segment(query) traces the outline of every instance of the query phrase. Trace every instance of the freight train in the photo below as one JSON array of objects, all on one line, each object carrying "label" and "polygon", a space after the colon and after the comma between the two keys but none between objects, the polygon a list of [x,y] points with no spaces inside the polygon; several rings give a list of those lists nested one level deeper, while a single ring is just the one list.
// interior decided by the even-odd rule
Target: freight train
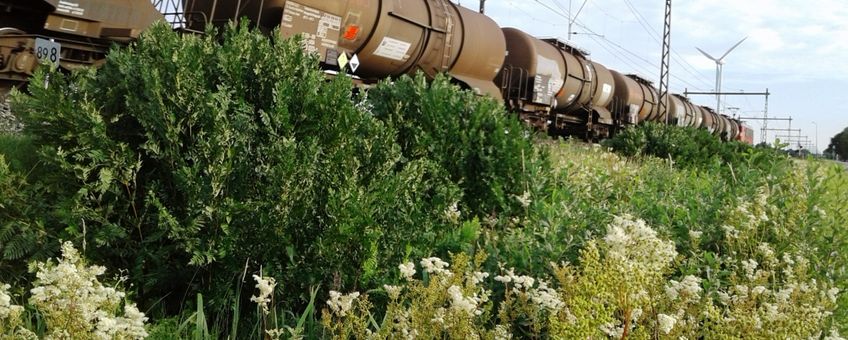
[{"label": "freight train", "polygon": [[68,70],[89,66],[96,66],[103,62],[105,55],[113,43],[125,44],[138,37],[141,32],[163,16],[149,0],[0,0],[0,95],[12,87],[25,83],[42,60]]},{"label": "freight train", "polygon": [[[271,32],[278,28],[283,36],[303,36],[305,49],[316,54],[322,67],[329,72],[345,71],[366,85],[389,77],[418,72],[431,76],[446,72],[459,85],[498,100],[525,121],[554,135],[575,135],[590,140],[608,138],[623,128],[646,120],[706,129],[723,139],[753,143],[753,131],[739,121],[717,113],[710,108],[693,104],[685,97],[675,94],[662,98],[650,82],[635,75],[620,73],[590,59],[588,53],[557,39],[540,39],[515,28],[501,28],[489,17],[445,0],[43,0],[0,0],[0,20],[6,28],[0,28],[0,80],[8,84],[25,80],[32,72],[37,59],[50,51],[39,51],[37,40],[51,39],[61,45],[58,62],[61,67],[70,69],[84,65],[96,65],[103,57],[109,43],[130,41],[154,21],[167,17],[174,27],[186,31],[202,32],[207,25],[222,26],[229,22],[246,19],[262,31]],[[659,113],[660,100],[668,100],[668,114]]]}]

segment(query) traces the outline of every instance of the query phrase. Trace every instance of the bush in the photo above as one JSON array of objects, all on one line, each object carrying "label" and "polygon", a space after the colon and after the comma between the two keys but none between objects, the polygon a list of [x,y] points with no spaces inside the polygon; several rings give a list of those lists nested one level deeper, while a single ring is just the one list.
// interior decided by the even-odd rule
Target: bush
[{"label": "bush", "polygon": [[368,103],[375,116],[397,131],[397,139],[406,162],[424,159],[433,160],[448,172],[452,180],[461,186],[468,211],[476,216],[501,215],[512,216],[524,209],[514,197],[530,191],[534,174],[545,173],[550,169],[544,154],[539,154],[540,150],[533,147],[533,133],[512,115],[505,112],[502,105],[487,97],[481,97],[468,91],[460,91],[443,76],[438,76],[430,85],[420,73],[416,78],[403,77],[392,82],[384,82],[369,93]]},{"label": "bush", "polygon": [[[243,27],[226,29],[218,40],[216,31],[203,36],[180,36],[165,26],[156,26],[129,49],[112,52],[101,71],[86,70],[69,76],[51,75],[49,88],[42,86],[46,74],[37,75],[30,88],[32,96],[16,95],[16,104],[51,175],[38,179],[56,193],[51,212],[66,226],[52,225],[50,230],[64,238],[89,242],[89,256],[112,267],[128,268],[131,280],[139,286],[139,298],[147,303],[166,296],[164,307],[178,308],[182,294],[169,294],[174,291],[212,290],[211,302],[227,307],[227,291],[237,273],[263,262],[266,271],[286,281],[291,291],[306,291],[313,285],[346,287],[366,284],[386,274],[373,265],[379,261],[399,261],[409,249],[420,253],[454,225],[441,218],[443,210],[460,199],[458,190],[437,164],[425,158],[404,163],[392,130],[371,115],[357,109],[350,97],[351,83],[346,76],[326,82],[314,58],[302,52],[297,41],[271,39]],[[308,296],[290,295],[288,301],[301,304]]]},{"label": "bush", "polygon": [[625,130],[604,143],[608,147],[619,153],[629,157],[640,155],[648,155],[668,159],[681,166],[707,168],[720,164],[728,164],[732,167],[738,167],[746,158],[746,154],[754,152],[767,154],[772,158],[785,158],[770,150],[762,148],[755,149],[748,145],[737,141],[724,142],[704,129],[680,127],[648,122]]}]

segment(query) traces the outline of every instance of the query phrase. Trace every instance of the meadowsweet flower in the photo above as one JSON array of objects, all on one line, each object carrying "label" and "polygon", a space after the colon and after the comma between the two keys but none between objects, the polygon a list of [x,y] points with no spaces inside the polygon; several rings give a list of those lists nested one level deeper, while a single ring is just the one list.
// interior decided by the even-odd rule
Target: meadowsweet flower
[{"label": "meadowsweet flower", "polygon": [[767,292],[768,291],[764,286],[760,286],[758,285],[751,290],[751,293],[754,295],[762,295],[762,294]]},{"label": "meadowsweet flower", "polygon": [[836,303],[837,297],[838,294],[840,290],[839,289],[834,287],[834,288],[829,289],[827,292],[828,299],[833,303]]},{"label": "meadowsweet flower", "polygon": [[634,308],[631,312],[631,320],[634,322],[638,321],[641,317],[643,315],[643,311],[642,309],[637,307],[638,308]]},{"label": "meadowsweet flower", "polygon": [[599,326],[599,330],[605,334],[613,338],[619,339],[623,337],[624,330],[623,326],[619,326],[615,323],[609,322]]},{"label": "meadowsweet flower", "polygon": [[693,230],[689,230],[688,235],[689,233],[689,237],[693,240],[697,240],[700,239],[703,233],[704,232]]},{"label": "meadowsweet flower", "polygon": [[432,274],[449,274],[450,272],[446,269],[450,265],[437,257],[431,257],[429,258],[423,258],[420,262],[421,265],[426,272]]},{"label": "meadowsweet flower", "polygon": [[403,263],[398,266],[399,269],[404,278],[411,281],[416,272],[414,264],[411,262],[406,262],[408,263]]},{"label": "meadowsweet flower", "polygon": [[775,258],[775,253],[771,246],[769,244],[765,243],[760,243],[757,248],[762,257],[768,261],[773,261],[777,258]]},{"label": "meadowsweet flower", "polygon": [[446,219],[452,223],[458,223],[461,216],[461,213],[458,208],[458,202],[455,202],[447,208],[444,212],[444,215]]},{"label": "meadowsweet flower", "polygon": [[841,337],[838,331],[839,330],[834,329],[832,331],[831,329],[830,335],[825,337],[824,340],[845,340],[845,338]]},{"label": "meadowsweet flower", "polygon": [[472,277],[472,281],[474,285],[477,285],[481,283],[487,278],[491,275],[490,274],[486,272],[474,272]]},{"label": "meadowsweet flower", "polygon": [[637,266],[640,271],[659,272],[671,263],[677,255],[673,242],[661,240],[653,230],[642,220],[634,220],[629,216],[615,217],[613,222],[608,227],[607,234],[603,239],[609,248],[607,255],[612,259],[629,267]]},{"label": "meadowsweet flower", "polygon": [[545,281],[540,280],[537,288],[531,290],[529,294],[530,299],[541,309],[547,310],[552,313],[555,313],[565,305],[560,298],[559,294],[556,290],[549,287]]},{"label": "meadowsweet flower", "polygon": [[819,215],[820,215],[821,218],[826,218],[827,216],[827,212],[818,206],[814,206],[813,209],[813,211]]},{"label": "meadowsweet flower", "polygon": [[664,314],[658,314],[658,324],[661,331],[665,334],[669,334],[677,322],[677,320],[675,317]]},{"label": "meadowsweet flower", "polygon": [[11,304],[11,297],[8,292],[11,286],[7,284],[0,283],[0,320],[8,318],[15,318],[23,312],[24,308],[21,306]]},{"label": "meadowsweet flower", "polygon": [[505,325],[497,325],[494,330],[494,340],[509,340],[513,338],[513,336]]},{"label": "meadowsweet flower", "polygon": [[[55,264],[50,261],[37,264],[36,282],[30,291],[31,295],[29,302],[47,319],[47,328],[52,329],[49,337],[84,338],[121,338],[136,339],[148,336],[143,326],[147,319],[134,304],[127,302],[123,307],[123,317],[114,313],[124,302],[125,294],[111,287],[104,286],[96,277],[105,273],[105,268],[98,266],[86,266],[71,242],[64,242],[62,246],[62,258]],[[61,325],[50,324],[56,320],[61,320]],[[74,330],[72,334],[67,330]]]},{"label": "meadowsweet flower", "polygon": [[445,320],[444,319],[446,310],[442,307],[440,307],[436,309],[434,314],[434,318],[431,319],[431,322],[438,324],[444,325],[445,324]]},{"label": "meadowsweet flower", "polygon": [[482,312],[477,310],[477,306],[474,299],[465,297],[459,287],[453,285],[448,288],[448,293],[451,297],[451,308],[458,311],[466,313],[470,316],[480,315]]},{"label": "meadowsweet flower", "polygon": [[388,295],[392,300],[396,300],[399,298],[401,291],[403,287],[397,286],[387,285],[383,286]]},{"label": "meadowsweet flower", "polygon": [[723,225],[722,228],[727,238],[734,239],[740,238],[739,237],[740,233],[737,229],[732,226],[728,225]]},{"label": "meadowsweet flower", "polygon": [[359,292],[355,292],[345,295],[342,294],[336,291],[330,291],[330,299],[326,301],[333,313],[340,317],[346,316],[352,307],[352,304],[355,299],[359,297]]},{"label": "meadowsweet flower", "polygon": [[251,296],[250,300],[258,304],[262,309],[265,315],[269,313],[269,309],[268,305],[271,301],[274,289],[276,285],[275,279],[272,277],[261,277],[257,275],[253,275],[254,280],[258,283],[255,286],[255,288],[259,289],[259,296]]},{"label": "meadowsweet flower", "polygon": [[775,297],[778,303],[784,305],[788,303],[795,288],[791,287],[787,287],[778,291],[775,293]]},{"label": "meadowsweet flower", "polygon": [[693,302],[699,300],[702,289],[700,285],[701,279],[692,275],[688,275],[679,282],[671,279],[669,286],[666,287],[666,295],[672,300],[676,300],[678,297],[683,296],[685,302]]},{"label": "meadowsweet flower", "polygon": [[525,191],[522,195],[515,195],[516,200],[520,203],[522,207],[526,208],[529,207],[532,202],[531,195],[529,191]]},{"label": "meadowsweet flower", "polygon": [[749,259],[747,260],[743,260],[742,263],[743,268],[745,271],[746,276],[751,280],[755,280],[756,276],[756,270],[759,264],[754,260],[753,259]]},{"label": "meadowsweet flower", "polygon": [[725,292],[721,291],[718,292],[719,300],[720,302],[725,305],[729,305],[731,301],[731,298],[729,294]]}]

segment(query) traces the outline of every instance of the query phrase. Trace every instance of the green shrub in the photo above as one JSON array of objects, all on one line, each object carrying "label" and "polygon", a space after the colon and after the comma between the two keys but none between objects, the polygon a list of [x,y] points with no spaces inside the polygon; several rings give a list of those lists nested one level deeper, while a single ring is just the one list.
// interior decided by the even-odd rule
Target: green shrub
[{"label": "green shrub", "polygon": [[[202,36],[180,36],[164,26],[156,26],[130,48],[113,51],[101,71],[86,70],[66,77],[52,73],[49,87],[43,86],[45,74],[38,74],[30,89],[32,96],[16,95],[16,104],[50,174],[38,179],[53,192],[50,214],[60,219],[48,230],[61,238],[88,242],[87,256],[115,268],[127,268],[145,304],[166,297],[159,307],[175,312],[183,295],[170,292],[205,291],[215,306],[229,306],[228,290],[237,272],[258,269],[254,263],[264,263],[266,272],[285,280],[288,291],[306,292],[313,285],[347,287],[383,280],[387,272],[375,263],[398,261],[409,253],[425,255],[442,236],[458,225],[444,219],[443,212],[460,199],[460,191],[438,164],[425,158],[404,161],[392,129],[356,107],[350,96],[352,86],[347,76],[326,81],[314,58],[300,50],[298,42],[268,37],[241,27]],[[288,302],[298,304],[308,300],[307,294],[285,296]]]},{"label": "green shrub", "polygon": [[704,129],[672,126],[650,122],[626,129],[613,138],[605,142],[605,146],[609,147],[619,153],[629,157],[640,155],[648,155],[672,160],[676,164],[689,167],[693,166],[702,168],[713,167],[717,164],[728,164],[732,167],[737,167],[748,158],[746,154],[754,152],[765,154],[772,158],[782,158],[773,150],[762,148],[755,148],[738,141],[724,142]]},{"label": "green shrub", "polygon": [[397,139],[406,162],[429,159],[437,163],[449,173],[452,180],[460,185],[463,191],[464,201],[470,213],[478,216],[499,215],[511,216],[524,210],[515,197],[529,191],[534,181],[533,174],[546,172],[550,169],[545,156],[533,146],[533,133],[517,119],[504,111],[503,105],[487,97],[481,97],[468,91],[460,91],[443,76],[439,76],[429,84],[421,73],[414,78],[404,76],[392,82],[383,82],[375,89],[369,92],[367,102],[375,116],[397,131]]}]

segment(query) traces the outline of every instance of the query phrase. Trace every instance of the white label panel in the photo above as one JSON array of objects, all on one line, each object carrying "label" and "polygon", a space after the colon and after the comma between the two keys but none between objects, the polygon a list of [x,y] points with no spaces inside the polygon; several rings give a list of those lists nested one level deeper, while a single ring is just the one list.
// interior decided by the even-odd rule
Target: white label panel
[{"label": "white label panel", "polygon": [[80,7],[78,3],[67,1],[59,1],[56,10],[58,12],[78,16],[85,16],[85,9]]},{"label": "white label panel", "polygon": [[375,55],[394,60],[401,61],[405,60],[407,53],[411,47],[411,43],[399,40],[389,37],[384,37],[378,48],[375,50],[374,55]]},{"label": "white label panel", "polygon": [[61,44],[48,40],[40,38],[36,38],[36,42],[35,46],[37,58],[42,61],[50,64],[55,67],[58,67],[61,55]]}]

